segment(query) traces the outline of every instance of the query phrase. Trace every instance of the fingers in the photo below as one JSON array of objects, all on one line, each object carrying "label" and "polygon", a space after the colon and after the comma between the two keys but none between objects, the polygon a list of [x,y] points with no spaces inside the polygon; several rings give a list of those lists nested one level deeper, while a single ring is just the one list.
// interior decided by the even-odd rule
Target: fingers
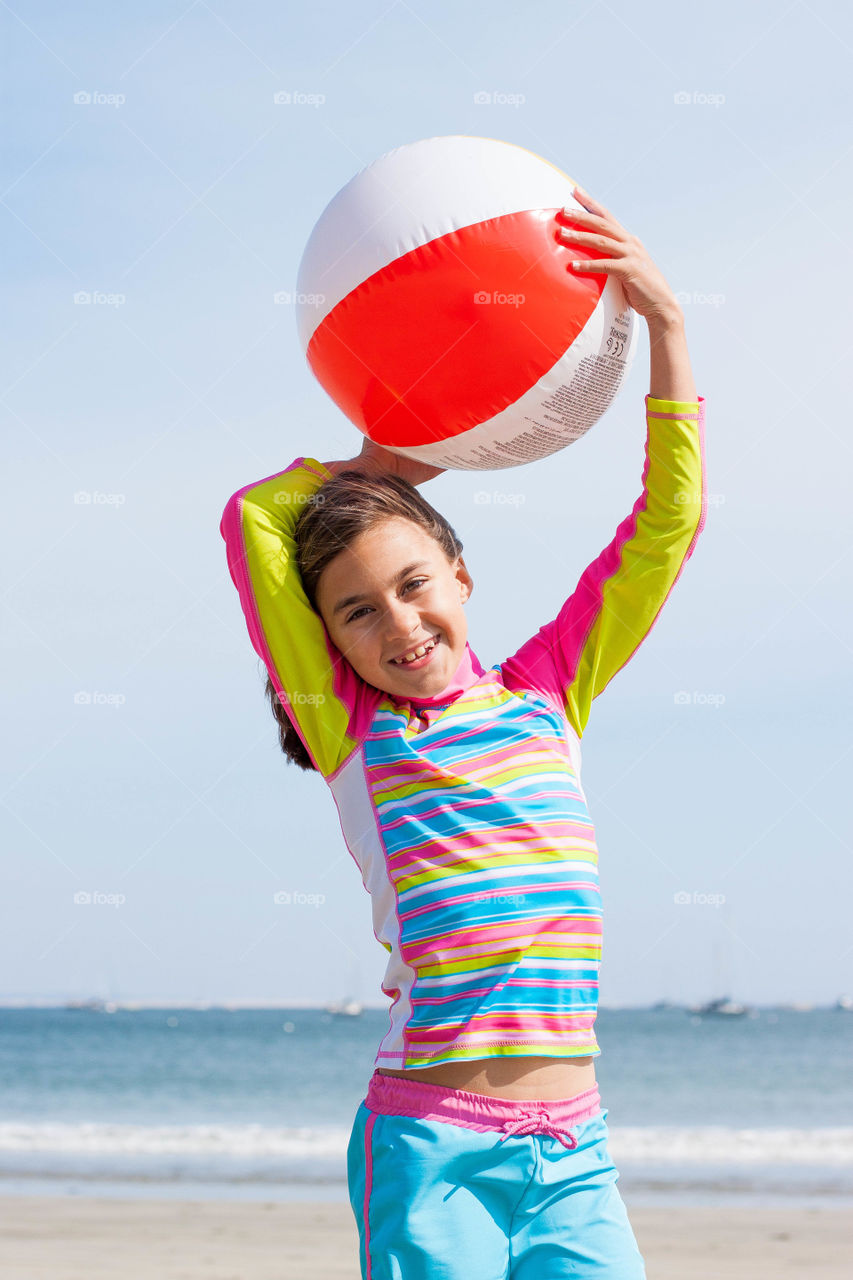
[{"label": "fingers", "polygon": [[557,234],[559,241],[567,247],[574,245],[586,248],[596,249],[602,252],[612,253],[626,250],[627,245],[614,236],[608,236],[561,227]]},{"label": "fingers", "polygon": [[583,187],[575,187],[573,195],[580,205],[599,218],[605,219],[615,227],[622,229],[621,224],[601,202],[594,200]]},{"label": "fingers", "polygon": [[596,272],[601,272],[608,273],[618,269],[623,265],[620,260],[612,259],[586,259],[582,260],[572,260],[567,264],[573,271]]},{"label": "fingers", "polygon": [[573,190],[573,196],[581,207],[577,208],[566,206],[561,211],[564,217],[603,224],[611,233],[618,232],[625,236],[629,235],[625,229],[608,209],[590,196],[581,188],[576,186]]},{"label": "fingers", "polygon": [[556,233],[558,241],[563,244],[576,243],[606,251],[614,251],[617,247],[626,252],[631,240],[630,235],[620,226],[597,216],[582,211],[578,213],[572,211],[563,213],[564,219],[576,225],[567,227],[559,225]]},{"label": "fingers", "polygon": [[602,217],[615,222],[617,221],[610,212],[601,204],[592,197],[581,187],[575,186],[573,190],[573,197],[583,206],[598,216]]}]

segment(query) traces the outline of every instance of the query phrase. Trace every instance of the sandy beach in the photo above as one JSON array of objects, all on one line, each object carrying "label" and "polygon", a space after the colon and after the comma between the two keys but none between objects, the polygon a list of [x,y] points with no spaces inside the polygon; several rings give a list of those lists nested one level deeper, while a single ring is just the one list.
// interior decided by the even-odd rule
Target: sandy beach
[{"label": "sandy beach", "polygon": [[[16,1280],[95,1280],[120,1275],[127,1280],[334,1280],[359,1280],[356,1231],[348,1204],[114,1199],[109,1198],[5,1196],[0,1217],[0,1273]],[[649,1280],[776,1280],[780,1277],[808,1276],[810,1280],[842,1280],[853,1269],[853,1213],[848,1209],[804,1208],[630,1207],[631,1220],[645,1258]]]}]

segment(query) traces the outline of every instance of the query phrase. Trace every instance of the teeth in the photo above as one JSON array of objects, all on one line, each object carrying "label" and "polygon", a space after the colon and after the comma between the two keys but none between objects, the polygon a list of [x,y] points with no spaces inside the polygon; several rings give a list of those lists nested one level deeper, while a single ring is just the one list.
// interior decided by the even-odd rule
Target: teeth
[{"label": "teeth", "polygon": [[393,660],[396,664],[401,665],[423,656],[434,648],[437,642],[434,638],[433,640],[415,650],[408,653],[399,658]]}]

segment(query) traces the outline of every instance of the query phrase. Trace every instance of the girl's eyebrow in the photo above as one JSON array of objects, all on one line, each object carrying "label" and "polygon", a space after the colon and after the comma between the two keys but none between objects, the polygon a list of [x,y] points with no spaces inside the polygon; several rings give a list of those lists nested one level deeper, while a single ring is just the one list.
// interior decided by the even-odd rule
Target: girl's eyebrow
[{"label": "girl's eyebrow", "polygon": [[[352,605],[368,598],[367,594],[350,596],[338,602],[333,611],[333,615]],[[415,570],[420,568],[429,566],[429,561],[420,561],[408,565],[399,572],[393,581],[397,583]]]}]

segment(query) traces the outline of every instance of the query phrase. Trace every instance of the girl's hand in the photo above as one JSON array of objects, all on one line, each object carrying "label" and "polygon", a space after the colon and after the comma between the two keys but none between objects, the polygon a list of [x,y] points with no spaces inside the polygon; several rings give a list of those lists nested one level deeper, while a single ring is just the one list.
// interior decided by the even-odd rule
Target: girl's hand
[{"label": "girl's hand", "polygon": [[582,226],[585,230],[577,231],[560,226],[557,235],[558,241],[570,249],[573,244],[602,251],[611,256],[601,259],[572,261],[569,268],[574,271],[612,274],[619,279],[629,305],[652,326],[656,323],[668,324],[683,316],[678,301],[660,271],[652,261],[639,239],[625,230],[610,212],[579,187],[574,187],[573,196],[583,205],[582,209],[563,209],[558,216]]},{"label": "girl's hand", "polygon": [[361,453],[351,460],[334,462],[324,464],[335,474],[346,468],[357,468],[373,474],[391,474],[399,476],[416,486],[442,473],[445,469],[427,464],[401,455],[383,447],[365,437]]},{"label": "girl's hand", "polygon": [[[600,259],[571,261],[572,271],[612,274],[619,279],[629,305],[653,327],[669,328],[674,321],[683,320],[683,314],[673,292],[637,237],[626,231],[610,212],[579,187],[574,187],[573,194],[583,207],[560,211],[557,216],[582,226],[585,230],[577,231],[559,226],[557,240],[570,249],[572,244],[596,249],[612,256]],[[374,474],[392,474],[400,476],[416,486],[443,473],[444,469],[408,458],[382,447],[365,437],[360,454],[353,459],[326,463],[326,467],[334,473],[349,467],[356,467]]]}]

